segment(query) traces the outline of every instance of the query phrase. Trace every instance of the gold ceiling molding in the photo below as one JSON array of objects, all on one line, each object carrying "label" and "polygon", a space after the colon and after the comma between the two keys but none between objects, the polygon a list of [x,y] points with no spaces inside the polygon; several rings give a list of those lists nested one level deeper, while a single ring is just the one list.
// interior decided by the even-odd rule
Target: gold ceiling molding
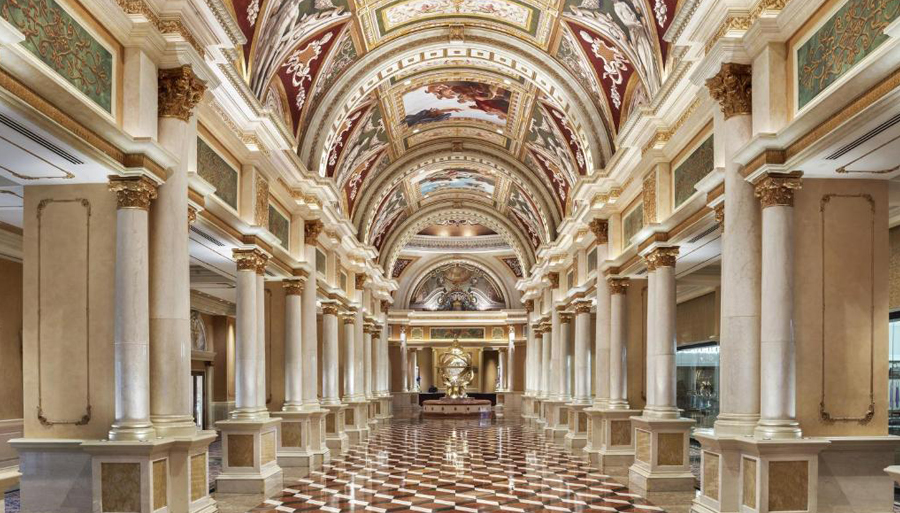
[{"label": "gold ceiling molding", "polygon": [[150,7],[144,0],[116,0],[117,5],[128,15],[139,15],[143,16],[162,34],[178,34],[196,50],[201,57],[205,57],[205,50],[198,42],[184,25],[181,20],[175,19],[161,19]]},{"label": "gold ceiling molding", "polygon": [[658,130],[642,148],[642,157],[651,149],[659,145],[665,145],[678,131],[685,123],[689,117],[691,117],[700,105],[701,101],[698,97],[685,110],[676,120],[671,127],[665,130]]},{"label": "gold ceiling molding", "polygon": [[231,117],[225,111],[217,101],[211,101],[212,110],[216,112],[225,125],[245,146],[254,145],[266,156],[270,156],[270,150],[262,142],[256,134],[252,133],[244,133]]},{"label": "gold ceiling molding", "polygon": [[900,68],[867,91],[858,96],[842,109],[832,115],[816,127],[806,133],[785,149],[766,149],[752,159],[743,167],[741,174],[746,177],[752,174],[765,164],[783,164],[800,153],[873,104],[900,86]]},{"label": "gold ceiling molding", "polygon": [[163,180],[167,177],[166,169],[144,154],[130,154],[122,151],[114,145],[37,94],[31,89],[15,78],[4,70],[0,69],[0,88],[4,89],[11,94],[97,150],[106,155],[126,168],[144,168]]},{"label": "gold ceiling molding", "polygon": [[729,32],[738,30],[747,31],[760,16],[764,13],[777,13],[783,10],[790,0],[760,0],[747,15],[731,15],[727,16],[714,35],[706,44],[704,48],[704,53],[707,54],[717,42]]}]

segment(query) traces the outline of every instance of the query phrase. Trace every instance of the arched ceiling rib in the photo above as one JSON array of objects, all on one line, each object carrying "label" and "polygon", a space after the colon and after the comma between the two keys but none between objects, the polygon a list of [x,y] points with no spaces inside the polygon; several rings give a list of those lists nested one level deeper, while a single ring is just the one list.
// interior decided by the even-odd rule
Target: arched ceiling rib
[{"label": "arched ceiling rib", "polygon": [[538,247],[556,237],[556,226],[572,208],[570,194],[581,178],[600,169],[611,157],[618,128],[657,92],[667,72],[669,47],[662,37],[675,16],[678,0],[232,0],[233,12],[248,41],[235,62],[258,98],[295,133],[298,155],[311,171],[334,180],[343,197],[342,207],[357,227],[360,240],[380,250],[382,263],[393,265],[396,255],[423,219],[468,214],[507,237],[527,270]]}]

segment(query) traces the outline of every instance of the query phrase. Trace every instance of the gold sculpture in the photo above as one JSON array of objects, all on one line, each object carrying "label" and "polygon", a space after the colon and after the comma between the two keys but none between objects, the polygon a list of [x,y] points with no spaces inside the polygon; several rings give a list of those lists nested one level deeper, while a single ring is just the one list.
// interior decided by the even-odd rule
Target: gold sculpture
[{"label": "gold sculpture", "polygon": [[471,360],[471,355],[463,350],[460,345],[458,339],[455,339],[452,344],[448,352],[440,356],[439,367],[443,381],[447,391],[447,397],[454,399],[466,398],[466,388],[470,384],[474,377],[474,370]]}]

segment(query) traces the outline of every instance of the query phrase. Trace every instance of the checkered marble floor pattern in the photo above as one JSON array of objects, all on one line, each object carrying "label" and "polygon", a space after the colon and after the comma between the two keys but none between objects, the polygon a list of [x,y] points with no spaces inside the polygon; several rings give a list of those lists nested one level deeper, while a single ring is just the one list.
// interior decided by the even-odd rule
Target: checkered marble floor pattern
[{"label": "checkered marble floor pattern", "polygon": [[281,493],[251,511],[260,512],[328,511],[415,512],[459,511],[467,512],[586,511],[619,512],[659,512],[663,510],[630,493],[627,488],[591,467],[584,458],[571,456],[561,447],[548,441],[534,429],[524,426],[519,418],[474,420],[462,419],[396,419],[375,431],[368,442],[351,448],[348,454],[293,484]]}]

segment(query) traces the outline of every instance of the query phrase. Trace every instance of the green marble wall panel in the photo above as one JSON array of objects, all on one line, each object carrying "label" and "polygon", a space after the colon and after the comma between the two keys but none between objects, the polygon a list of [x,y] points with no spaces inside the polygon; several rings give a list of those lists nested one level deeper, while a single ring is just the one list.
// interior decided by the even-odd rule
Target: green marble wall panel
[{"label": "green marble wall panel", "polygon": [[714,168],[714,159],[713,138],[711,135],[683,161],[675,170],[673,174],[674,184],[674,205],[676,209],[690,198],[695,192],[694,188],[697,183],[709,174]]},{"label": "green marble wall panel", "polygon": [[25,37],[21,45],[52,69],[76,89],[88,97],[107,112],[112,113],[113,97],[113,54],[95,38],[74,18],[54,0],[0,0],[0,16],[20,31]]},{"label": "green marble wall panel", "polygon": [[849,0],[820,27],[815,31],[811,37],[796,50],[797,64],[797,90],[798,108],[802,108],[828,87],[870,54],[888,38],[882,31],[900,14],[900,0]]},{"label": "green marble wall panel", "polygon": [[238,206],[238,172],[207,144],[202,139],[197,138],[197,171],[200,176],[216,188],[215,195],[236,210]]},{"label": "green marble wall panel", "polygon": [[269,207],[269,211],[268,230],[279,239],[281,246],[285,248],[289,248],[289,238],[290,222],[288,218],[283,215],[280,211],[270,204]]}]

